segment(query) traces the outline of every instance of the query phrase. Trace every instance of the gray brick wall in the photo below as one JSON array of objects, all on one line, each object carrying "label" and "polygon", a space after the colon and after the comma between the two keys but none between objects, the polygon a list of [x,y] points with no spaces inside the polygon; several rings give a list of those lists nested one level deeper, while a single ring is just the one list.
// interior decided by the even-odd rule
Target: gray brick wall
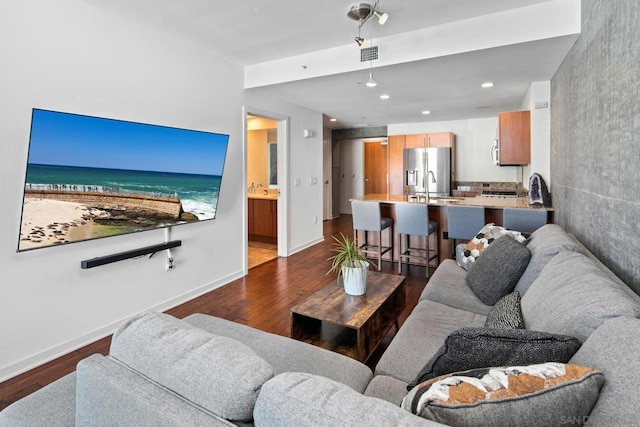
[{"label": "gray brick wall", "polygon": [[640,0],[582,0],[582,33],[551,81],[551,179],[556,222],[578,237],[587,247],[638,293],[640,291]]}]

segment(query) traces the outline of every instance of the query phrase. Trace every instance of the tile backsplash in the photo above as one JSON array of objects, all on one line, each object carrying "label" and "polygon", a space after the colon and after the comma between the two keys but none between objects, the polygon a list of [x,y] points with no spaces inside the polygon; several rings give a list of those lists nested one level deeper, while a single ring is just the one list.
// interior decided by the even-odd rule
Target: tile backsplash
[{"label": "tile backsplash", "polygon": [[513,182],[468,181],[454,181],[452,189],[458,189],[466,191],[475,191],[479,193],[484,190],[505,191],[516,191],[517,195],[521,197],[527,196],[528,191],[521,183]]}]

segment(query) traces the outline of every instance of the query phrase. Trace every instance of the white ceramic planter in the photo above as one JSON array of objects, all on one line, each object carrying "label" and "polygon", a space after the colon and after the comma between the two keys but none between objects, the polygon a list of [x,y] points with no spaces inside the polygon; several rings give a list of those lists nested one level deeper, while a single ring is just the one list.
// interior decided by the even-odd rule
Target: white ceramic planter
[{"label": "white ceramic planter", "polygon": [[369,267],[369,263],[363,260],[360,267],[349,267],[341,266],[345,293],[352,295],[361,295],[365,294],[366,290],[367,273]]}]

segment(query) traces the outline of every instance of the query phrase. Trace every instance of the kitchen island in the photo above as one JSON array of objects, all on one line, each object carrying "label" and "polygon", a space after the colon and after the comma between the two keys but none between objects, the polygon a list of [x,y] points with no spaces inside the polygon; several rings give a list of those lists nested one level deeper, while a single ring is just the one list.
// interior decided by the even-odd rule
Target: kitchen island
[{"label": "kitchen island", "polygon": [[[547,223],[553,222],[553,208],[539,205],[530,205],[527,197],[489,197],[485,196],[469,197],[430,197],[427,201],[423,199],[411,199],[406,195],[368,194],[363,197],[353,199],[358,200],[375,201],[381,203],[382,215],[396,219],[394,205],[401,203],[427,203],[429,207],[429,219],[439,223],[438,241],[440,262],[451,257],[452,251],[451,240],[445,238],[447,230],[447,207],[451,205],[485,207],[485,223],[503,224],[502,215],[504,208],[536,209],[547,210]],[[398,260],[399,239],[394,227],[394,260]],[[383,233],[383,245],[388,245],[387,233]],[[376,238],[372,233],[369,238]],[[389,259],[389,255],[385,255],[385,259]]]}]

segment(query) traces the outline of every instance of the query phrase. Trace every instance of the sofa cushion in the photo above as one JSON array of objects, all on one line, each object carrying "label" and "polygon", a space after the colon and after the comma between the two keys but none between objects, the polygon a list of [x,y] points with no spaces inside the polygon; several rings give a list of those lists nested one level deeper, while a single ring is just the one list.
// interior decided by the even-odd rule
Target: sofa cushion
[{"label": "sofa cushion", "polygon": [[76,419],[66,426],[96,427],[109,426],[124,426],[147,427],[157,426],[168,427],[196,426],[201,427],[231,427],[235,424],[196,404],[152,381],[109,356],[94,354],[78,362],[77,368],[77,384],[75,397]]},{"label": "sofa cushion", "polygon": [[484,226],[465,246],[464,250],[461,251],[460,256],[456,256],[457,261],[460,266],[465,269],[469,269],[472,264],[477,260],[492,243],[500,237],[506,235],[510,235],[512,238],[520,243],[524,243],[527,239],[529,235],[518,231],[508,230],[506,228],[490,223]]},{"label": "sofa cushion", "polygon": [[278,335],[265,332],[248,326],[205,314],[196,314],[186,317],[184,321],[216,335],[225,336],[232,338],[245,344],[271,365],[275,374],[294,371],[303,372],[324,376],[341,382],[359,392],[363,392],[373,377],[372,370],[362,363],[338,353],[326,350],[313,345]]},{"label": "sofa cushion", "polygon": [[492,307],[482,302],[474,293],[466,282],[467,271],[459,267],[454,260],[447,259],[440,263],[438,267],[432,275],[419,298],[420,301],[424,300],[428,300],[463,310],[483,315],[487,315]]},{"label": "sofa cushion", "polygon": [[428,419],[450,425],[461,426],[555,426],[586,419],[598,397],[598,393],[604,381],[602,373],[587,367],[554,363],[546,363],[537,365],[495,368],[462,372],[428,381],[413,389],[405,398],[402,404],[403,408]]},{"label": "sofa cushion", "polygon": [[438,351],[427,363],[408,387],[408,390],[427,380],[443,375],[458,371],[495,366],[516,365],[522,365],[552,361],[566,364],[580,347],[581,343],[578,339],[568,336],[556,335],[523,329],[463,328],[450,334]]},{"label": "sofa cushion", "polygon": [[213,335],[166,314],[156,313],[143,313],[123,325],[113,336],[110,352],[110,356],[155,382],[167,388],[200,406],[226,419],[237,421],[248,421],[252,419],[253,408],[262,384],[274,375],[270,365],[244,344],[230,338]]},{"label": "sofa cushion", "polygon": [[254,417],[256,427],[265,426],[271,427],[288,426],[430,426],[434,425],[426,420],[416,417],[398,406],[384,400],[365,396],[338,382],[322,377],[306,373],[291,372],[278,375],[264,384],[256,405]]},{"label": "sofa cushion", "polygon": [[469,268],[466,278],[467,283],[482,302],[488,305],[495,305],[500,298],[512,291],[521,275],[525,269],[530,259],[530,252],[526,247],[509,236],[505,235],[496,239],[484,252],[483,256],[473,263]]},{"label": "sofa cushion", "polygon": [[521,298],[519,292],[512,292],[501,298],[493,307],[488,314],[484,327],[493,328],[520,329],[525,329],[524,321],[521,310]]},{"label": "sofa cushion", "polygon": [[375,369],[376,375],[387,375],[408,383],[414,379],[426,362],[434,355],[451,332],[464,327],[482,327],[487,317],[430,301],[421,301],[416,306],[397,332],[378,362]]},{"label": "sofa cushion", "polygon": [[628,317],[618,317],[607,321],[591,335],[569,363],[580,364],[595,367],[603,373],[606,381],[600,392],[599,398],[595,406],[589,415],[587,425],[600,426],[636,426],[640,424],[640,418],[638,411],[640,404],[640,394],[638,390],[640,382],[640,319]]},{"label": "sofa cushion", "polygon": [[630,288],[619,282],[611,279],[610,273],[601,269],[589,258],[579,253],[566,251],[558,254],[549,262],[524,296],[521,303],[523,315],[527,328],[554,333],[575,336],[584,340],[607,319],[623,315],[635,317],[640,316],[640,298]]},{"label": "sofa cushion", "polygon": [[573,237],[557,224],[546,224],[532,233],[530,237],[526,242],[526,246],[531,253],[531,259],[525,270],[518,281],[514,289],[524,295],[533,282],[539,275],[542,270],[553,257],[562,251],[584,252],[585,250]]},{"label": "sofa cushion", "polygon": [[365,391],[366,396],[379,398],[387,401],[399,406],[404,398],[407,394],[407,383],[392,377],[381,375],[377,375],[372,380]]}]

